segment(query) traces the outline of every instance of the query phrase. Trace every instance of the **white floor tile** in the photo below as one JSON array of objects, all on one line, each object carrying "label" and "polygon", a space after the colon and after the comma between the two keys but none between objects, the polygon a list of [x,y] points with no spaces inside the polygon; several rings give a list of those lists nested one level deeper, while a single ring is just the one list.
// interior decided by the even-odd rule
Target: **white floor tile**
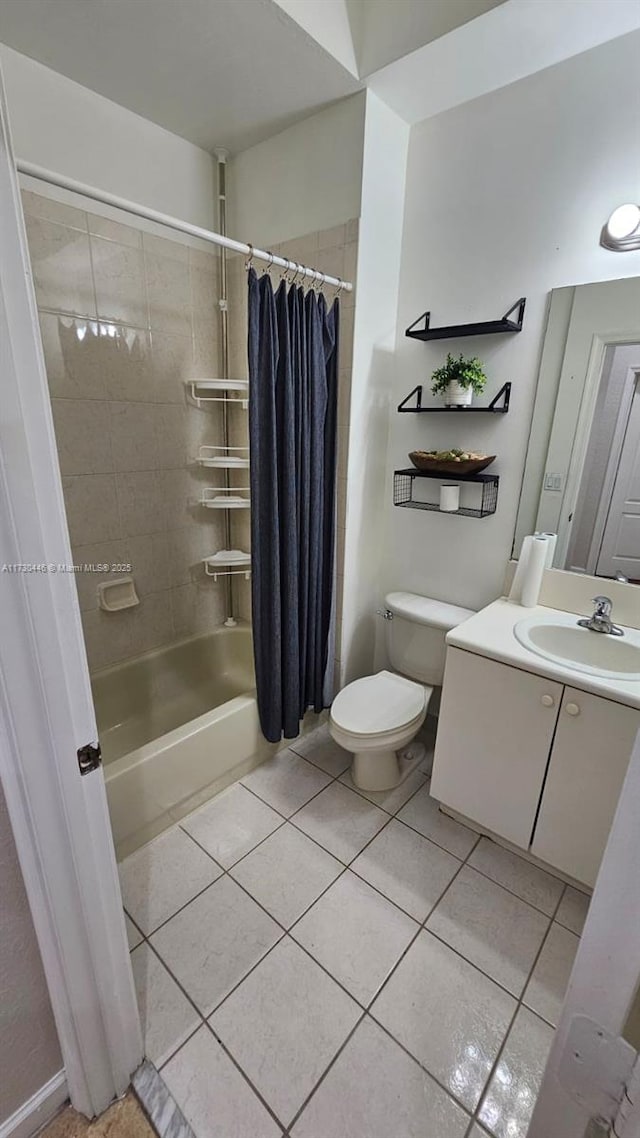
[{"label": "white floor tile", "polygon": [[352,860],[390,818],[386,813],[339,783],[333,783],[295,815],[295,825],[319,843],[336,857],[346,863]]},{"label": "white floor tile", "polygon": [[415,770],[398,786],[390,790],[382,792],[369,792],[355,786],[352,780],[350,771],[346,771],[340,778],[341,782],[390,814],[395,814],[412,796],[417,790],[425,784],[425,774],[419,770]]},{"label": "white floor tile", "polygon": [[207,1028],[203,1026],[169,1062],[163,1070],[162,1077],[197,1138],[280,1138],[281,1131],[251,1088]]},{"label": "white floor tile", "polygon": [[473,1110],[477,1105],[517,1005],[514,999],[462,958],[427,932],[421,932],[372,1006],[371,1014],[378,1020],[468,1109]]},{"label": "white floor tile", "polygon": [[131,955],[132,968],[145,1046],[145,1054],[158,1068],[169,1058],[198,1026],[201,1021],[197,1013],[156,955],[147,944],[141,944]]},{"label": "white floor tile", "polygon": [[425,919],[455,875],[461,864],[459,860],[405,825],[393,819],[352,863],[352,869],[420,922]]},{"label": "white floor tile", "polygon": [[331,781],[330,776],[323,772],[290,749],[286,748],[278,752],[243,778],[242,783],[281,814],[288,818]]},{"label": "white floor tile", "polygon": [[428,920],[426,927],[471,962],[517,997],[521,995],[549,925],[549,918],[471,868],[464,866]]},{"label": "white floor tile", "polygon": [[292,1138],[418,1138],[464,1138],[469,1120],[468,1115],[403,1051],[368,1017],[358,1027],[291,1131]]},{"label": "white floor tile", "polygon": [[287,938],[280,943],[225,1002],[211,1018],[212,1029],[225,1045],[285,1126],[289,1124],[358,1020],[360,1009],[300,948]]},{"label": "white floor tile", "polygon": [[282,824],[282,817],[239,784],[235,784],[184,820],[180,825],[224,867],[228,868]]},{"label": "white floor tile", "polygon": [[567,885],[565,893],[559,906],[555,917],[556,921],[580,937],[583,931],[590,903],[591,897]]},{"label": "white floor tile", "polygon": [[549,916],[553,914],[564,888],[564,883],[550,874],[487,838],[483,837],[470,858],[468,863],[524,900]]},{"label": "white floor tile", "polygon": [[467,1138],[487,1138],[488,1132],[482,1127],[477,1124],[474,1124]]},{"label": "white floor tile", "polygon": [[140,929],[147,935],[174,914],[221,874],[220,868],[177,827],[164,833],[129,856],[120,864],[119,871],[124,906]]},{"label": "white floor tile", "polygon": [[342,864],[314,842],[292,826],[286,823],[232,868],[232,876],[278,921],[286,927],[291,926],[343,870]]},{"label": "white floor tile", "polygon": [[523,1000],[526,1004],[551,1024],[556,1027],[579,943],[579,937],[554,922],[551,927],[524,995]]},{"label": "white floor tile", "polygon": [[125,922],[125,926],[127,934],[127,938],[130,951],[134,949],[137,945],[141,943],[143,939],[142,935],[126,913],[124,914]]},{"label": "white floor tile", "polygon": [[398,814],[399,819],[462,860],[466,858],[478,839],[478,835],[449,817],[440,810],[437,801],[431,797],[428,784],[413,796]]},{"label": "white floor tile", "polygon": [[151,939],[159,954],[202,1013],[207,1016],[281,936],[280,927],[226,875],[159,930]]},{"label": "white floor tile", "polygon": [[337,744],[331,736],[327,726],[323,725],[311,733],[296,740],[291,744],[291,748],[299,754],[305,757],[315,765],[333,777],[337,777],[351,765],[352,755]]},{"label": "white floor tile", "polygon": [[479,1117],[495,1138],[526,1138],[529,1125],[554,1033],[550,1027],[527,1009],[520,1007],[479,1113]]},{"label": "white floor tile", "polygon": [[301,944],[362,1004],[368,1005],[418,930],[418,924],[358,877],[347,871],[312,907],[292,929],[291,935]]}]

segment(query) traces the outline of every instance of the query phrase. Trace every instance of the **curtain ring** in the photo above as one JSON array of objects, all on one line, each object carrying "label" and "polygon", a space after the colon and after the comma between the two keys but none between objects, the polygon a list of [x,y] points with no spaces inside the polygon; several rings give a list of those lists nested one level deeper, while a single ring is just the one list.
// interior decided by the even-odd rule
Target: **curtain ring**
[{"label": "curtain ring", "polygon": [[248,271],[252,268],[254,256],[254,248],[252,244],[247,242],[249,250],[249,256],[245,263],[245,270]]},{"label": "curtain ring", "polygon": [[291,262],[288,258],[284,258],[287,263],[281,274],[281,280],[287,280],[287,275],[290,270],[291,266]]},{"label": "curtain ring", "polygon": [[339,281],[336,294],[336,298],[340,296],[340,295],[343,290],[345,283],[340,277]]}]

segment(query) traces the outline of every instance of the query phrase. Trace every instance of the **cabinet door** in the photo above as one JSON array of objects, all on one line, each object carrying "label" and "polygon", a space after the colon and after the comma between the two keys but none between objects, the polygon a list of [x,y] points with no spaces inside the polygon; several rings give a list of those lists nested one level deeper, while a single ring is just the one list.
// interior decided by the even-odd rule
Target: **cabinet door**
[{"label": "cabinet door", "polygon": [[640,728],[640,712],[600,697],[566,687],[531,852],[586,885],[594,884],[637,732]]},{"label": "cabinet door", "polygon": [[456,648],[448,648],[431,789],[436,799],[517,845],[527,849],[530,842],[563,689],[561,684]]}]

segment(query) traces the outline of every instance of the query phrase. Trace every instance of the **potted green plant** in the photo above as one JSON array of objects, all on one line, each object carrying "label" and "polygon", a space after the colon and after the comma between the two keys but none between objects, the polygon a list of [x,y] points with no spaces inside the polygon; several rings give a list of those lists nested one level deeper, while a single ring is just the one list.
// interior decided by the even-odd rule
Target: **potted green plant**
[{"label": "potted green plant", "polygon": [[433,372],[431,389],[434,394],[443,393],[445,405],[451,407],[465,407],[471,404],[474,393],[479,394],[484,390],[487,380],[480,360],[476,357],[464,358],[462,354],[455,358],[449,353],[445,364]]}]

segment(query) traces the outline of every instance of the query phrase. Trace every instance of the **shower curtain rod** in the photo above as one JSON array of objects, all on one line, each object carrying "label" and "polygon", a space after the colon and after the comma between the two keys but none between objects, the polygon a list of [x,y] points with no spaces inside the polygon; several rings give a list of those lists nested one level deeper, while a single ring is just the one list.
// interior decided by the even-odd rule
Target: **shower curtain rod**
[{"label": "shower curtain rod", "polygon": [[16,163],[17,170],[23,174],[121,210],[233,251],[247,255],[252,259],[262,260],[286,269],[297,270],[298,275],[311,278],[322,283],[338,287],[347,292],[353,291],[353,284],[290,260],[194,225],[68,177],[48,170],[36,164],[18,159]]}]

